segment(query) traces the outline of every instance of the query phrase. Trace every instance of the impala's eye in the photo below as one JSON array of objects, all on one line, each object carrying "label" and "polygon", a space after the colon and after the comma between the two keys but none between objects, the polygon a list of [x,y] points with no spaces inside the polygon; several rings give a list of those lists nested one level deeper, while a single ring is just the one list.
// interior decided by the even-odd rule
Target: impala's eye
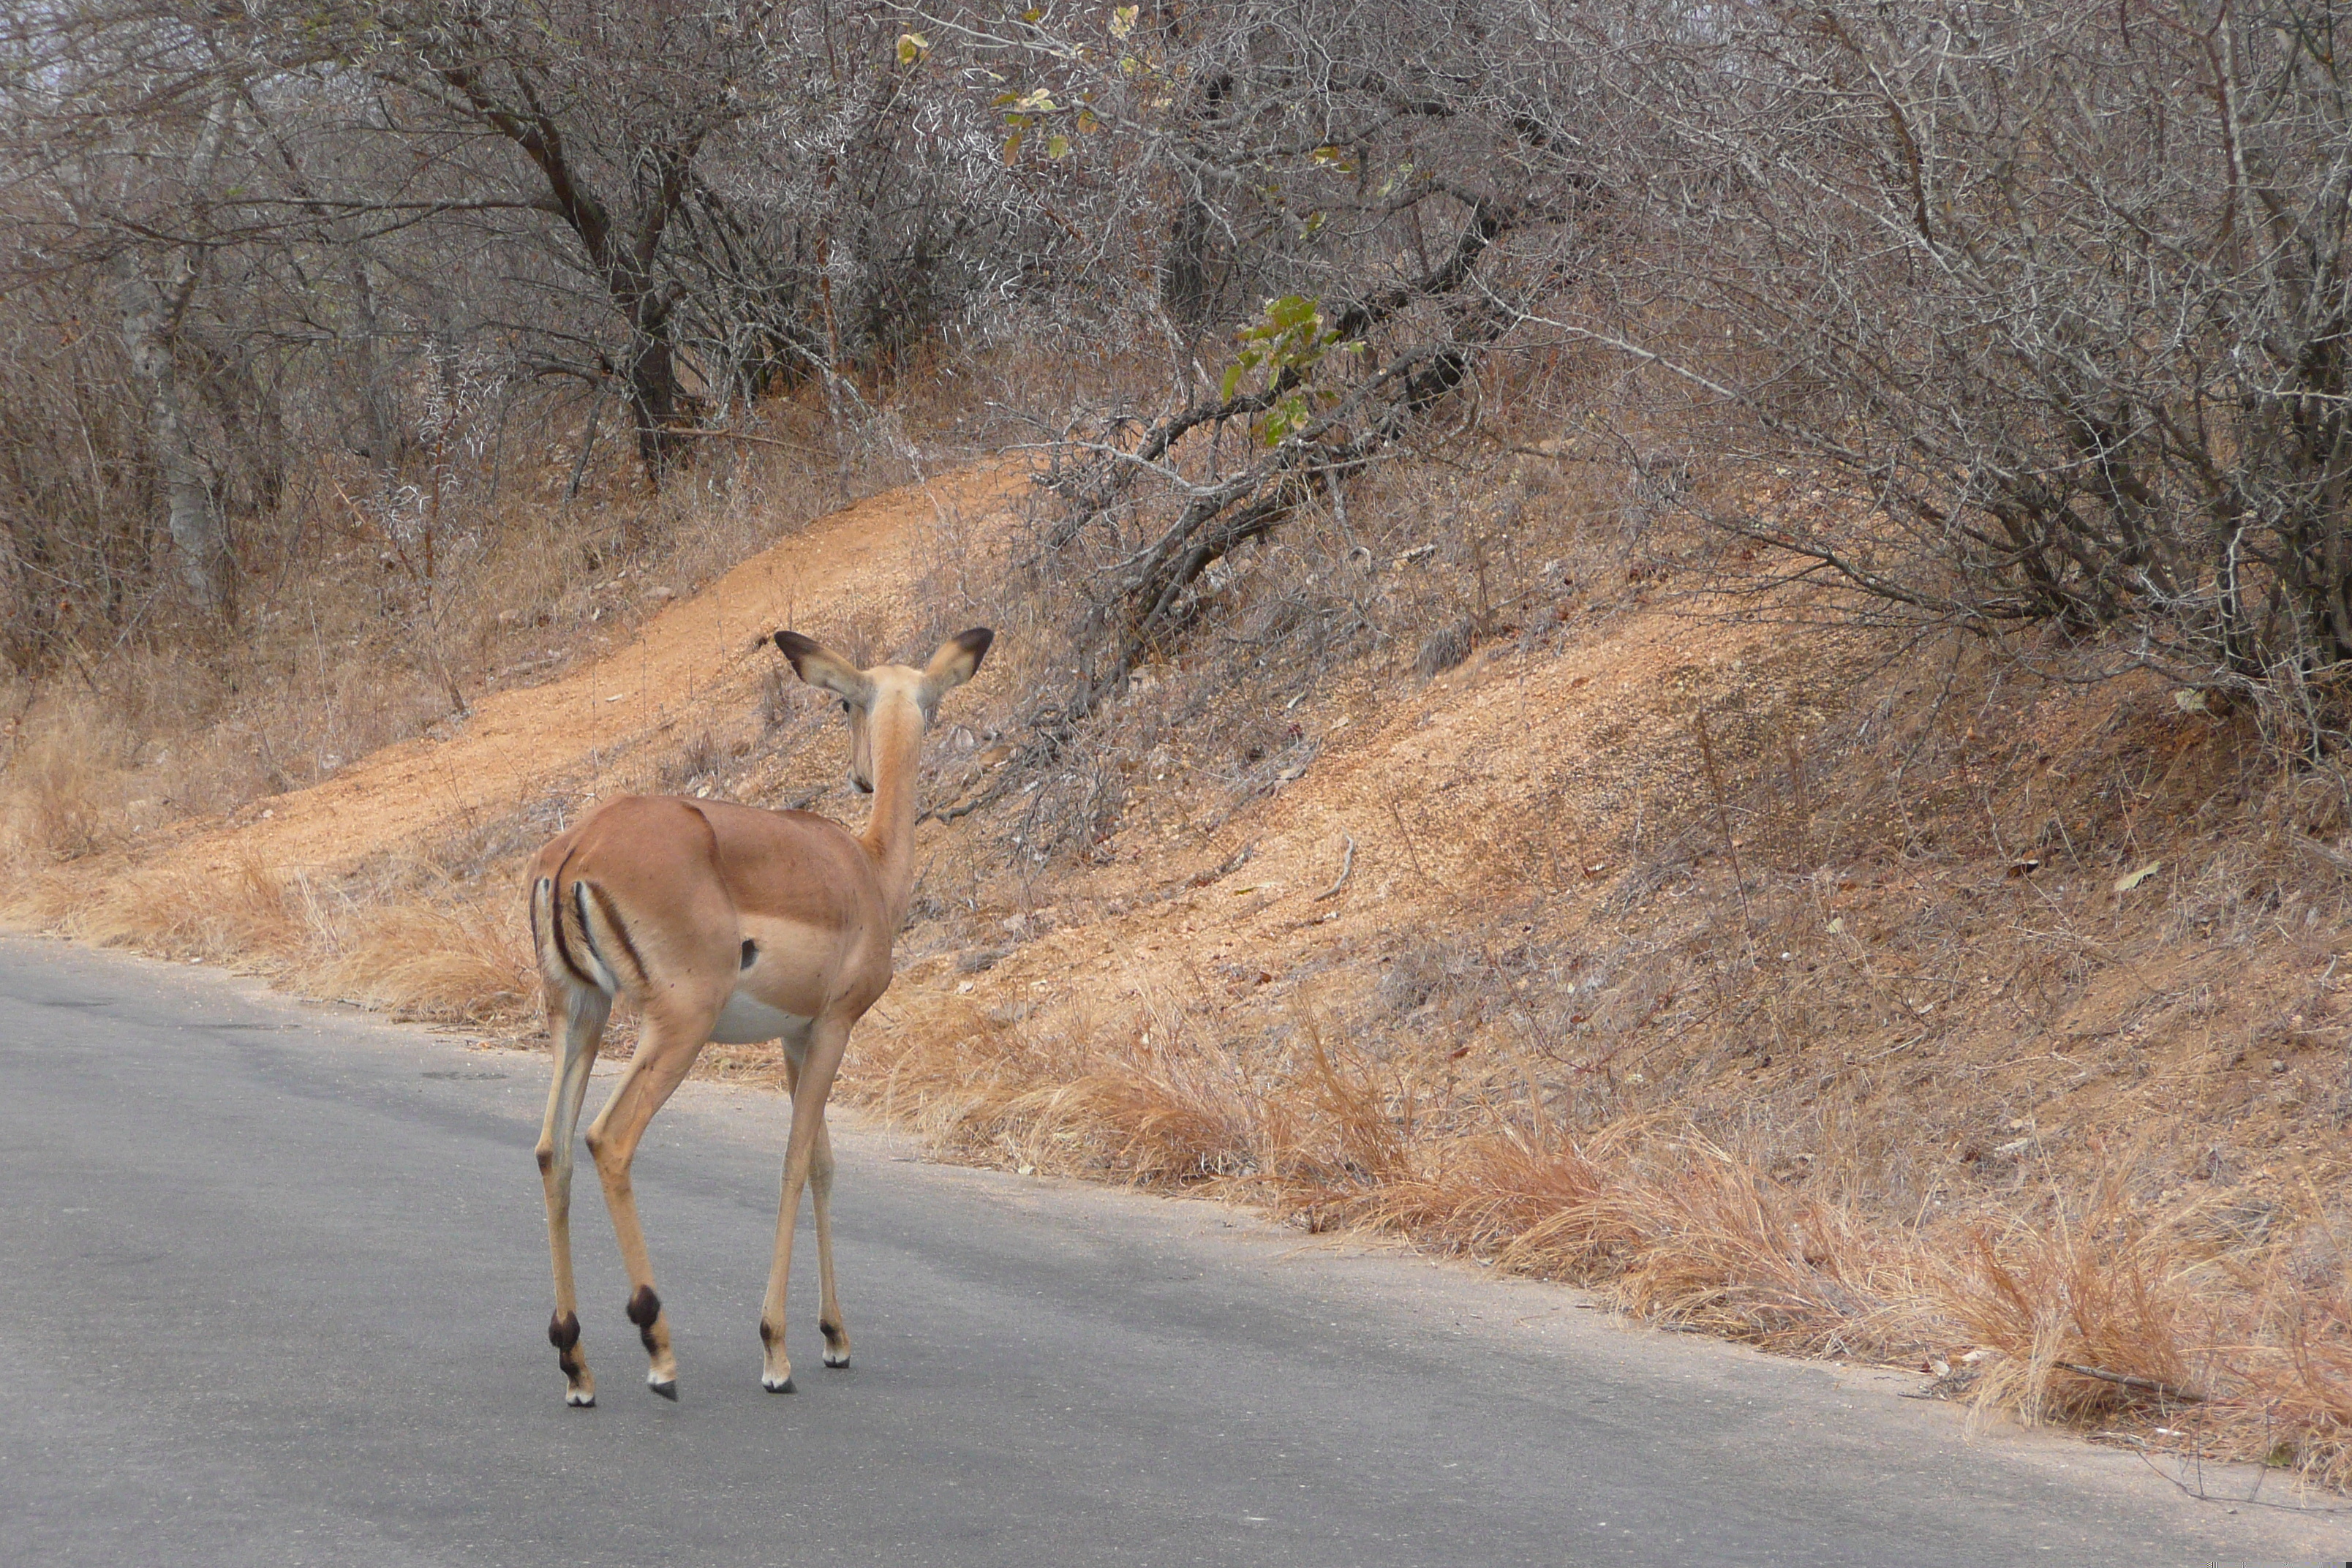
[{"label": "impala's eye", "polygon": [[853,710],[851,702],[846,700],[842,700],[841,706],[843,711],[845,715],[851,713]]}]

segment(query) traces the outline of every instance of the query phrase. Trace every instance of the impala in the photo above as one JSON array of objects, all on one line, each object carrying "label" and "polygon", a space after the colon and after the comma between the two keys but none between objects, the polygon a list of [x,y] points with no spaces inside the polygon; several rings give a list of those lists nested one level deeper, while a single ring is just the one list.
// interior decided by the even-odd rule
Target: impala
[{"label": "impala", "polygon": [[640,1045],[584,1138],[601,1179],[633,1292],[625,1310],[649,1357],[648,1386],[674,1401],[677,1367],[633,1198],[631,1162],[651,1119],[685,1078],[705,1043],[782,1042],[793,1105],[772,1267],[760,1323],[766,1389],[793,1391],[784,1337],[786,1291],[796,1215],[804,1184],[812,1192],[820,1271],[820,1321],[826,1367],[846,1367],[851,1348],[835,1292],[829,1208],[834,1166],[824,1111],[853,1026],[892,983],[892,947],[911,891],[915,774],[923,736],[942,694],[973,676],[993,637],[979,627],[943,643],[923,669],[888,664],[866,670],[791,630],[773,637],[800,679],[842,700],[851,734],[850,780],[873,799],[867,827],[857,836],[819,816],[693,799],[635,796],[613,799],[541,849],[530,868],[530,910],[556,1066],[537,1152],[545,1193],[556,1301],[550,1330],[572,1406],[593,1405],[594,1384],[582,1350],[568,1224],[574,1130],[614,998],[626,994],[641,1011]]}]

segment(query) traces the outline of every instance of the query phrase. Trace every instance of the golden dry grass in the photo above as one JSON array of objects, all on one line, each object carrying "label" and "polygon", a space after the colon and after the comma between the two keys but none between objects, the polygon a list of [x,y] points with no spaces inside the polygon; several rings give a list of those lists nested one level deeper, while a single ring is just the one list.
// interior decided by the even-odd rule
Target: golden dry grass
[{"label": "golden dry grass", "polygon": [[956,1026],[867,1036],[841,1096],[921,1129],[949,1152],[1012,1166],[1207,1194],[1262,1205],[1312,1230],[1360,1227],[1525,1275],[1589,1286],[1631,1314],[1789,1353],[1845,1357],[1944,1373],[1937,1386],[1985,1415],[2122,1433],[2207,1458],[2263,1458],[2330,1488],[2352,1481],[2352,1342],[2339,1251],[2320,1196],[2248,1242],[2203,1222],[2218,1198],[2161,1213],[2133,1198],[2127,1163],[2086,1193],[2055,1183],[1909,1226],[1785,1183],[1668,1115],[1632,1118],[1580,1139],[1503,1113],[1479,1126],[1412,1113],[1409,1102],[1430,1092],[1308,1031],[1289,1060],[1255,1062],[1220,1046],[1163,1004],[1094,1027],[1084,1040],[1001,1024],[967,1003]]},{"label": "golden dry grass", "polygon": [[509,1023],[528,1015],[537,1003],[537,980],[528,939],[513,900],[359,905],[336,915],[318,915],[294,980],[302,989],[413,1017],[459,1020],[476,1024]]},{"label": "golden dry grass", "polygon": [[[310,996],[349,1002],[407,1018],[515,1028],[535,1015],[537,982],[520,914],[510,900],[498,896],[384,900],[322,888],[307,877],[285,878],[249,849],[213,869],[123,870],[98,881],[51,869],[20,882],[0,913],[95,945],[121,947],[163,958],[218,963],[264,975]],[[438,879],[416,875],[431,868],[411,868],[411,880]]]}]

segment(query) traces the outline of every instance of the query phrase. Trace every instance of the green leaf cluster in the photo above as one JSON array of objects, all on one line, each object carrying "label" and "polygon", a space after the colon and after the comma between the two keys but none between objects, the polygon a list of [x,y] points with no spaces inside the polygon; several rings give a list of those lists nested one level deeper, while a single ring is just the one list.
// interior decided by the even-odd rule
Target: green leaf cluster
[{"label": "green leaf cluster", "polygon": [[[1092,133],[1101,127],[1092,110],[1082,102],[1075,107],[1057,102],[1049,89],[1041,87],[1026,93],[1003,92],[992,99],[991,106],[1003,110],[1009,133],[1001,153],[1006,163],[1013,163],[1025,139],[1033,132],[1044,129],[1046,157],[1055,161],[1067,157],[1074,148],[1067,132]],[[1053,129],[1057,123],[1066,130]],[[1082,100],[1092,94],[1081,93]]]},{"label": "green leaf cluster", "polygon": [[1247,379],[1262,372],[1268,386],[1289,388],[1262,416],[1255,429],[1264,445],[1273,447],[1308,425],[1316,407],[1337,400],[1337,391],[1307,384],[1317,364],[1330,352],[1360,352],[1360,342],[1343,342],[1325,317],[1316,298],[1293,294],[1266,301],[1260,318],[1242,327],[1236,334],[1239,350],[1222,379],[1222,395],[1230,401]]}]

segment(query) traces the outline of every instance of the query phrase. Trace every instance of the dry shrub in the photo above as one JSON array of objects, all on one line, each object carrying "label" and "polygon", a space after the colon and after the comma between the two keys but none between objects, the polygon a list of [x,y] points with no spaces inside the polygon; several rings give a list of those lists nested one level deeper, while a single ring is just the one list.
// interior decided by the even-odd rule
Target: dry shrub
[{"label": "dry shrub", "polygon": [[1636,1183],[1619,1202],[1645,1226],[1642,1247],[1614,1292],[1629,1309],[1785,1351],[1884,1357],[1906,1353],[1916,1339],[1911,1294],[1916,1286],[1916,1258],[1900,1235],[1890,1237],[1846,1206],[1789,1190],[1721,1149],[1687,1142],[1671,1176]]},{"label": "dry shrub", "polygon": [[1917,1260],[1843,1207],[1780,1187],[1730,1152],[1689,1135],[1658,1137],[1636,1121],[1618,1125],[1590,1143],[1545,1146],[1515,1129],[1467,1140],[1436,1153],[1431,1175],[1395,1185],[1361,1208],[1359,1218],[1515,1272],[1603,1288],[1618,1304],[1638,1314],[1789,1352],[1903,1354],[1916,1342]]},{"label": "dry shrub", "polygon": [[1252,1087],[1238,1064],[1200,1046],[1178,1009],[1151,1010],[1118,1027],[1076,1038],[1003,1026],[978,1007],[958,1008],[947,1028],[889,1032],[862,1040],[843,1083],[844,1098],[911,1121],[940,1144],[1006,1157],[1022,1166],[1129,1176],[1143,1183],[1174,1183],[1240,1173],[1257,1163]]},{"label": "dry shrub", "polygon": [[2203,1417],[2201,1436],[2219,1452],[2258,1455],[2269,1462],[2293,1465],[2299,1472],[2341,1489],[2352,1479],[2352,1304],[2339,1286],[2331,1291],[2289,1297],[2293,1316],[2280,1342],[2240,1347],[2225,1355],[2245,1390],[2244,1395]]},{"label": "dry shrub", "polygon": [[1077,1078],[1015,1095],[992,1112],[1001,1136],[1010,1136],[1027,1163],[1068,1166],[1080,1150],[1097,1172],[1118,1173],[1138,1183],[1171,1184],[1243,1173],[1256,1167],[1265,1155],[1259,1133],[1262,1119],[1252,1113],[1250,1085],[1234,1063],[1173,1043],[1158,1044],[1143,1034]]},{"label": "dry shrub", "polygon": [[1633,1315],[1790,1353],[1853,1356],[1896,1365],[1958,1364],[1977,1415],[2120,1427],[2212,1458],[2269,1458],[2327,1486],[2352,1479],[2352,1336],[2332,1234],[2318,1224],[2273,1225],[2262,1240],[2221,1245],[2198,1207],[2154,1212],[2134,1192],[2143,1152],[2123,1155],[2088,1197],[2053,1180],[1929,1225],[1898,1223],[1823,1181],[1777,1180],[1754,1160],[1706,1136],[1672,1110],[1618,1116],[1589,1136],[1575,1136],[1500,1095],[1450,1100],[1408,1066],[1361,1050],[1302,1008],[1282,1047],[1220,1038],[1204,1015],[1162,995],[1115,1016],[1001,1017],[962,999],[948,1013],[861,1039],[842,1095],[914,1123],[942,1147],[987,1160],[1256,1202],[1315,1231],[1342,1225],[1389,1233],[1516,1273],[1586,1285]]},{"label": "dry shrub", "polygon": [[403,1017],[520,1026],[534,1013],[537,984],[519,909],[498,898],[464,901],[446,896],[451,879],[412,867],[384,881],[438,884],[446,896],[388,901],[370,888],[325,888],[305,874],[287,879],[248,847],[209,872],[124,870],[100,882],[57,872],[20,879],[4,913],[96,945],[122,946],[157,957],[227,963],[268,975],[303,994],[393,1011]]},{"label": "dry shrub", "polygon": [[306,991],[394,1012],[397,1016],[485,1024],[518,1024],[532,1011],[538,984],[527,941],[511,900],[353,905],[331,914],[311,905],[310,953],[299,966],[295,980]]},{"label": "dry shrub", "polygon": [[2192,1375],[2187,1347],[2210,1343],[2211,1310],[2198,1287],[2204,1268],[2191,1256],[2176,1216],[2154,1218],[2134,1211],[2113,1176],[2099,1189],[2085,1213],[2071,1215],[2054,1200],[2042,1215],[2012,1217],[1999,1229],[1979,1226],[1943,1285],[1942,1304],[1969,1342],[1996,1354],[1977,1389],[1979,1407],[2009,1410],[2027,1425],[2108,1419],[2155,1390],[2068,1370],[2083,1366],[2168,1389],[2189,1389],[2202,1380]]},{"label": "dry shrub", "polygon": [[6,817],[9,844],[17,856],[41,859],[71,859],[102,849],[111,835],[117,794],[114,773],[90,729],[68,721],[44,723],[22,746],[8,771]]},{"label": "dry shrub", "polygon": [[1163,1000],[1115,1023],[1049,1038],[966,1007],[948,1027],[897,1032],[861,1049],[845,1091],[887,1114],[907,1115],[942,1143],[1039,1168],[1115,1175],[1141,1185],[1202,1187],[1263,1203],[1317,1229],[1344,1223],[1393,1232],[1518,1272],[1607,1287],[1628,1310],[1783,1349],[1906,1353],[1920,1341],[1915,1303],[1924,1264],[1916,1250],[1895,1247],[1851,1209],[1785,1189],[1706,1140],[1626,1123],[1581,1146],[1513,1124],[1459,1137],[1407,1072],[1332,1040],[1311,1014],[1301,1012],[1287,1052],[1241,1052],[1215,1041],[1198,1020]]},{"label": "dry shrub", "polygon": [[1006,1101],[1056,1068],[1024,1034],[999,1026],[977,1005],[957,1005],[921,1031],[868,1031],[847,1058],[836,1094],[845,1100],[868,1105],[885,1116],[911,1124],[943,1147],[979,1148],[991,1142],[995,1116]]},{"label": "dry shrub", "polygon": [[248,847],[226,864],[205,872],[128,870],[91,889],[75,889],[56,921],[71,937],[98,945],[119,945],[162,957],[242,963],[264,967],[297,951],[300,926],[289,902],[283,879]]},{"label": "dry shrub", "polygon": [[1613,1253],[1590,1223],[1599,1205],[1614,1188],[1603,1165],[1574,1143],[1547,1147],[1512,1128],[1459,1141],[1438,1153],[1429,1173],[1395,1184],[1361,1213],[1364,1222],[1417,1236],[1443,1250],[1490,1260],[1507,1254],[1514,1268],[1567,1278],[1606,1268]]},{"label": "dry shrub", "polygon": [[[565,495],[578,421],[535,456],[532,442],[506,446],[501,473],[474,463],[442,504],[433,569],[395,536],[383,496],[404,476],[377,473],[334,450],[314,454],[288,477],[269,560],[248,562],[238,624],[226,630],[152,618],[59,661],[30,679],[0,776],[0,854],[21,865],[96,855],[179,818],[228,813],[257,798],[310,785],[362,756],[462,714],[488,690],[543,679],[818,515],[919,475],[925,459],[908,428],[902,395],[887,437],[786,399],[760,411],[786,445],[738,447],[719,440],[657,495],[648,497],[618,444],[608,442],[594,482],[574,500]],[[910,405],[945,428],[978,398],[983,379],[925,393]],[[847,639],[880,645],[883,614],[872,605]]]}]

